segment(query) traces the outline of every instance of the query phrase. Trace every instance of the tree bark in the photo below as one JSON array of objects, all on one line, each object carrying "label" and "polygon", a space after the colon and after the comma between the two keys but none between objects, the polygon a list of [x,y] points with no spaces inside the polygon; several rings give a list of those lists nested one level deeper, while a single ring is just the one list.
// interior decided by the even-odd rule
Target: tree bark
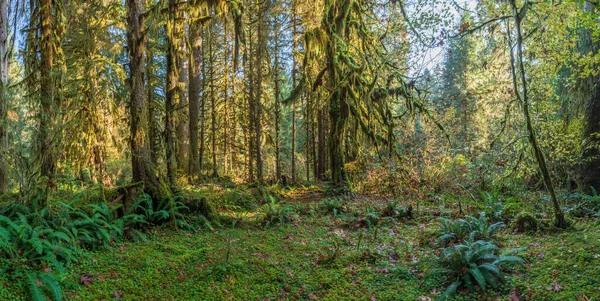
[{"label": "tree bark", "polygon": [[[189,58],[187,44],[182,38],[180,42],[181,55],[177,58],[177,67],[179,74],[179,85],[178,89],[179,103],[177,107],[177,125],[176,129],[177,139],[177,163],[179,172],[184,175],[188,172],[189,158],[188,159],[189,149],[189,114],[188,97],[189,71]],[[183,35],[182,31],[179,32]]]},{"label": "tree bark", "polygon": [[165,142],[167,166],[167,176],[171,190],[176,190],[177,184],[177,161],[175,147],[176,149],[175,124],[175,112],[177,104],[177,91],[178,81],[176,61],[177,61],[177,54],[176,41],[177,37],[176,10],[176,0],[169,0],[169,7],[167,23],[167,59],[166,70],[167,74],[166,85],[167,85],[165,103]]},{"label": "tree bark", "polygon": [[7,39],[8,41],[8,0],[0,0],[0,195],[7,191],[9,182],[8,165],[6,161],[6,152],[8,148],[8,120],[7,116],[8,102],[7,92],[6,90],[8,83],[8,65],[9,57]]},{"label": "tree bark", "polygon": [[326,22],[328,39],[326,46],[327,62],[327,66],[330,77],[329,80],[329,89],[333,91],[330,97],[330,104],[329,113],[331,125],[330,134],[330,165],[332,180],[333,184],[345,184],[346,180],[346,174],[344,166],[344,136],[346,129],[346,125],[349,114],[349,110],[347,102],[347,91],[337,87],[339,78],[335,62],[338,51],[337,41],[338,37],[346,37],[346,25],[351,6],[351,0],[341,0],[338,2],[331,2],[328,10],[329,14],[323,18]]},{"label": "tree bark", "polygon": [[130,90],[130,138],[132,162],[133,182],[144,182],[144,191],[150,195],[156,204],[170,192],[163,185],[156,175],[151,162],[150,154],[148,150],[148,111],[145,97],[144,82],[144,59],[145,53],[143,19],[144,6],[142,0],[126,0],[127,12],[127,46],[129,58],[129,66],[130,76],[129,80]]},{"label": "tree bark", "polygon": [[[596,75],[589,79],[585,79],[591,81],[592,90],[585,106],[584,121],[585,126],[584,131],[584,139],[582,147],[582,165],[580,171],[580,184],[584,191],[591,194],[593,187],[597,193],[600,192],[600,75]],[[594,53],[600,52],[600,42],[596,41],[595,44],[590,36],[589,39],[591,43],[588,47]],[[598,14],[598,4],[594,4],[590,2],[586,2],[586,10],[593,13]],[[591,29],[586,33],[591,36]]]},{"label": "tree bark", "polygon": [[202,53],[202,44],[201,25],[198,21],[190,25],[190,42],[192,48],[190,52],[190,68],[191,74],[190,81],[188,86],[189,90],[189,137],[190,141],[189,146],[189,156],[190,160],[189,165],[189,175],[191,180],[195,177],[200,178],[200,168],[198,142],[200,101],[201,83]]},{"label": "tree bark", "polygon": [[[292,67],[292,86],[295,87],[297,83],[297,62],[296,57],[294,53],[297,47],[297,36],[298,34],[297,23],[296,2],[297,1],[293,0],[292,7]],[[292,130],[291,163],[291,183],[294,184],[296,183],[296,107],[294,101],[292,104]]]},{"label": "tree bark", "polygon": [[318,133],[318,165],[317,180],[324,180],[326,166],[325,161],[326,163],[326,157],[325,126],[325,117],[324,110],[320,109],[318,112],[318,123],[317,127]]},{"label": "tree bark", "polygon": [[264,24],[263,9],[257,1],[258,17],[257,44],[255,57],[256,61],[255,65],[256,71],[256,91],[254,96],[255,108],[255,137],[257,173],[257,179],[259,183],[264,183],[263,172],[262,147],[261,135],[262,137],[262,125],[261,121],[262,113],[262,106],[261,102],[262,94],[262,79],[263,75],[262,68],[263,48],[266,47],[266,40],[264,34]]},{"label": "tree bark", "polygon": [[53,134],[54,130],[53,125],[55,118],[54,89],[53,76],[54,60],[53,39],[52,0],[40,0],[40,16],[41,28],[40,26],[41,39],[40,54],[41,52],[40,79],[40,95],[41,109],[39,118],[40,122],[39,127],[39,154],[41,157],[41,175],[46,178],[50,186],[53,181],[56,167],[54,151]]}]

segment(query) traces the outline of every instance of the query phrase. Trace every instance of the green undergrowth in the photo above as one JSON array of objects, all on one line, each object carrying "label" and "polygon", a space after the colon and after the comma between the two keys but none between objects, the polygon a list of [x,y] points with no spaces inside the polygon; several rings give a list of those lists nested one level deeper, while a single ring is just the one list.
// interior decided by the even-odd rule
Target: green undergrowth
[{"label": "green undergrowth", "polygon": [[[470,232],[493,242],[501,252],[517,248],[525,248],[517,254],[525,260],[524,264],[504,272],[495,290],[461,287],[446,300],[596,300],[600,298],[600,224],[594,216],[572,217],[572,228],[559,232],[543,226],[549,218],[528,201],[489,196],[489,200],[478,203],[464,199],[461,203],[463,214],[457,213],[459,202],[433,199],[419,203],[358,197],[308,197],[309,201],[297,195],[298,191],[279,188],[231,188],[214,186],[185,191],[184,200],[204,199],[214,207],[215,213],[211,220],[197,219],[189,211],[186,218],[198,231],[178,231],[168,224],[148,229],[146,242],[119,241],[109,248],[83,251],[82,258],[57,277],[66,300],[403,300],[437,300],[454,280],[446,273],[440,272],[440,259],[443,249],[462,243],[466,238],[456,231],[449,240],[441,240],[447,222],[464,220]],[[3,274],[0,278],[0,300],[28,300],[27,290],[22,281]],[[514,219],[520,212],[529,212],[542,226],[535,230],[519,231]]]}]

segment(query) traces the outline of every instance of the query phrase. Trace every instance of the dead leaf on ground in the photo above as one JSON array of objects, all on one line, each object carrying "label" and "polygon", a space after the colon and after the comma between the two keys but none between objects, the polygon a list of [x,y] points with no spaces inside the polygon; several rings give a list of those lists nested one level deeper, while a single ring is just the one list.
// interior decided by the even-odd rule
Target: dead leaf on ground
[{"label": "dead leaf on ground", "polygon": [[563,286],[561,286],[555,279],[554,284],[553,291],[555,292],[559,292],[563,290],[564,289]]},{"label": "dead leaf on ground", "polygon": [[82,286],[87,286],[93,282],[93,279],[94,275],[89,274],[85,274],[80,276],[80,284],[84,285]]},{"label": "dead leaf on ground", "polygon": [[508,301],[521,301],[521,297],[522,298],[518,290],[514,290],[509,293],[509,297]]}]

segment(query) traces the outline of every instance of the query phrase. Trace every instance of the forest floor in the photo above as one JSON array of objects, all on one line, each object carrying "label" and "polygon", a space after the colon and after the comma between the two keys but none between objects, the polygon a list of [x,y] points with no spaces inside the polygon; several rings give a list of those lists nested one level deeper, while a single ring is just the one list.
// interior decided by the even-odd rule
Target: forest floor
[{"label": "forest floor", "polygon": [[[445,288],[446,279],[436,270],[440,249],[437,243],[439,224],[437,216],[451,216],[451,208],[439,209],[439,204],[421,204],[411,218],[383,218],[366,227],[363,221],[371,208],[381,208],[386,202],[382,198],[359,196],[352,197],[353,208],[344,207],[334,208],[322,189],[316,187],[281,192],[277,204],[272,203],[268,213],[263,209],[270,204],[258,205],[247,201],[243,191],[215,186],[185,190],[189,195],[201,194],[210,200],[224,204],[218,212],[221,218],[211,229],[192,232],[180,231],[164,226],[152,229],[147,243],[118,242],[110,250],[86,251],[81,262],[71,266],[61,280],[67,300],[372,300],[435,300]],[[525,247],[521,254],[528,262],[502,285],[500,290],[472,293],[466,290],[454,295],[453,300],[600,300],[600,223],[591,218],[576,219],[571,230],[560,232],[541,231],[518,235],[510,225],[499,233],[497,240],[503,249]],[[8,299],[25,300],[23,288],[12,286],[10,281],[0,279],[0,294]]]}]

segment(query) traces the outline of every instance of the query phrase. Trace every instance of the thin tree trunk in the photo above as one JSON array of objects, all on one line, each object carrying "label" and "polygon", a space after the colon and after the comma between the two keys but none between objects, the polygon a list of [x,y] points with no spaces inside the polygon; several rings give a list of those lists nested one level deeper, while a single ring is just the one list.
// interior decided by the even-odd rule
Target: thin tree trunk
[{"label": "thin tree trunk", "polygon": [[276,43],[275,46],[273,74],[275,87],[274,91],[275,95],[274,111],[275,123],[275,136],[276,170],[276,179],[278,182],[281,178],[280,146],[280,119],[281,113],[280,96],[281,90],[280,86],[279,59],[279,36],[278,32],[275,32],[275,39]]},{"label": "thin tree trunk", "polygon": [[214,89],[215,88],[214,69],[214,65],[212,33],[212,27],[209,27],[207,41],[208,41],[210,70],[210,83],[209,83],[211,106],[211,127],[212,161],[212,177],[218,177],[217,162],[217,156],[216,139],[217,135],[216,126],[216,97]]},{"label": "thin tree trunk", "polygon": [[165,142],[167,166],[167,176],[171,190],[176,190],[177,186],[177,160],[176,156],[175,117],[175,111],[177,102],[177,92],[178,80],[176,63],[177,59],[176,39],[177,34],[176,25],[176,0],[169,0],[169,7],[167,25],[167,59],[166,70],[167,74],[166,85],[167,85],[165,101]]},{"label": "thin tree trunk", "polygon": [[[53,181],[56,167],[55,162],[53,139],[55,113],[53,73],[54,64],[53,35],[52,0],[40,0],[41,44],[40,51],[41,55],[40,76],[41,80],[40,85],[40,97],[41,105],[39,131],[39,153],[41,157],[41,175],[48,178],[49,187]],[[46,204],[38,204],[41,207]]]},{"label": "thin tree trunk", "polygon": [[[592,193],[592,186],[598,194],[600,190],[600,100],[600,74],[585,80],[590,80],[593,87],[586,104],[584,116],[584,139],[582,149],[582,164],[580,172],[580,178],[582,189],[588,193]],[[590,35],[589,39],[591,44],[586,48],[592,50],[592,53],[597,53],[600,49],[600,41],[594,42]],[[586,2],[586,11],[596,13],[600,4],[594,4],[590,2]],[[586,34],[591,35],[591,29]]]},{"label": "thin tree trunk", "polygon": [[262,124],[261,125],[262,109],[261,99],[262,95],[262,63],[263,49],[266,45],[266,40],[264,36],[264,30],[263,9],[257,1],[258,17],[257,43],[256,56],[256,62],[255,66],[256,70],[256,92],[254,96],[255,98],[255,129],[257,173],[257,179],[259,183],[263,183],[263,165],[261,148]]},{"label": "thin tree trunk", "polygon": [[319,109],[318,114],[318,171],[317,175],[318,180],[324,180],[325,170],[326,155],[325,144],[326,146],[325,137],[325,120],[323,109]]},{"label": "thin tree trunk", "polygon": [[[177,137],[177,166],[181,174],[184,174],[188,172],[189,160],[188,154],[189,154],[189,114],[188,97],[189,71],[189,58],[187,44],[182,38],[180,42],[181,55],[177,57],[177,67],[179,74],[179,86],[178,90],[179,102],[176,113],[177,121],[176,131]],[[182,31],[179,32],[183,35]]]},{"label": "thin tree trunk", "polygon": [[223,91],[224,99],[224,114],[223,137],[223,152],[222,156],[223,160],[223,174],[226,175],[228,174],[228,134],[229,125],[230,121],[229,102],[229,65],[228,60],[229,56],[228,33],[227,20],[224,23],[224,72],[224,87]]},{"label": "thin tree trunk", "polygon": [[306,101],[305,109],[304,114],[304,124],[306,132],[305,148],[306,166],[306,181],[309,182],[310,180],[310,154],[311,156],[310,147],[310,104],[311,106],[310,99],[310,95],[307,91],[305,95]]},{"label": "thin tree trunk", "polygon": [[8,63],[10,58],[9,56],[7,44],[8,36],[8,0],[0,0],[0,195],[7,191],[9,182],[8,165],[5,159],[7,154],[5,153],[8,148],[8,120],[7,116],[8,100],[6,89],[8,84]]},{"label": "thin tree trunk", "polygon": [[[296,5],[295,0],[293,0],[292,17],[292,76],[292,86],[295,87],[297,83],[297,62],[296,57],[294,53],[297,47],[297,41],[296,39],[298,34],[297,25],[297,20]],[[294,184],[296,183],[296,167],[295,163],[296,159],[296,113],[295,101],[292,104],[292,138],[291,161],[291,183]]]},{"label": "thin tree trunk", "polygon": [[189,114],[190,118],[189,123],[189,137],[190,141],[189,146],[189,156],[190,160],[189,167],[189,175],[191,180],[195,177],[200,178],[200,165],[198,143],[200,100],[201,82],[200,72],[202,67],[202,44],[201,25],[198,21],[190,25],[190,42],[192,48],[190,52],[190,68],[191,74],[190,81],[188,86],[189,90]]},{"label": "thin tree trunk", "polygon": [[[520,73],[521,85],[520,90],[518,89],[516,75],[512,43],[509,45],[511,52],[511,64],[513,72],[513,80],[515,92],[522,103],[522,108],[528,134],[528,138],[531,145],[539,167],[542,174],[545,185],[550,194],[551,200],[554,206],[555,223],[557,227],[565,227],[566,225],[563,212],[557,199],[552,181],[546,163],[544,155],[538,144],[535,132],[531,120],[529,109],[528,88],[524,66],[522,49],[523,39],[521,31],[521,24],[523,16],[517,7],[515,0],[510,1],[513,10],[517,36],[517,50],[518,68]],[[526,6],[530,4],[526,1],[524,5]],[[522,91],[522,98],[519,94],[519,91]]]}]

